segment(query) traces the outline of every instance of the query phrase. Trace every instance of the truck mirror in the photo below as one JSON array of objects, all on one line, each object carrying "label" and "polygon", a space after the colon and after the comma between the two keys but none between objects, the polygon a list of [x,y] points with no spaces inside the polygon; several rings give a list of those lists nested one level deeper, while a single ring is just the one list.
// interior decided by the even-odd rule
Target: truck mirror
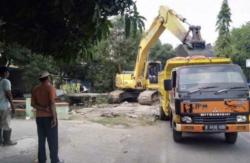
[{"label": "truck mirror", "polygon": [[168,91],[172,90],[172,83],[170,79],[166,80],[164,80],[164,88],[167,92]]}]

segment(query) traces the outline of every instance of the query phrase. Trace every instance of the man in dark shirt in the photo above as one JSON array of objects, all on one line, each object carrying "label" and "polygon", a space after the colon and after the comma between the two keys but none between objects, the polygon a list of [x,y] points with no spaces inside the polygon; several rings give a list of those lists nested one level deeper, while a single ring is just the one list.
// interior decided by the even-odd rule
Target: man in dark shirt
[{"label": "man in dark shirt", "polygon": [[55,105],[56,91],[54,87],[52,85],[49,80],[49,75],[51,75],[47,72],[43,72],[40,76],[39,79],[41,83],[35,87],[33,88],[32,93],[31,105],[36,111],[36,119],[38,135],[38,159],[39,163],[45,163],[46,161],[46,151],[45,144],[47,138],[50,152],[51,163],[61,163],[58,156],[58,126],[56,109]]}]

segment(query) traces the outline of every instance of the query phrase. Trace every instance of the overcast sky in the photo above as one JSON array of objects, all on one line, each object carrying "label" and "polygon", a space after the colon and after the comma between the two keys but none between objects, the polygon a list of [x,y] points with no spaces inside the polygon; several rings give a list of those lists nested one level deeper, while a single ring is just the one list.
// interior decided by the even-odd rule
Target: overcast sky
[{"label": "overcast sky", "polygon": [[[150,25],[155,17],[157,16],[160,5],[166,5],[170,8],[174,10],[179,14],[186,18],[188,22],[194,25],[199,25],[202,27],[201,32],[203,39],[208,43],[214,44],[217,37],[217,33],[215,29],[216,22],[218,13],[220,11],[221,5],[223,0],[137,0],[137,6],[140,13],[143,16],[148,20],[145,21],[146,27],[146,31]],[[232,15],[231,18],[232,19],[231,28],[235,27],[239,27],[249,21],[250,21],[250,0],[228,0]],[[164,32],[160,38],[163,43],[169,43],[175,46],[180,43],[177,39],[168,32]]]}]

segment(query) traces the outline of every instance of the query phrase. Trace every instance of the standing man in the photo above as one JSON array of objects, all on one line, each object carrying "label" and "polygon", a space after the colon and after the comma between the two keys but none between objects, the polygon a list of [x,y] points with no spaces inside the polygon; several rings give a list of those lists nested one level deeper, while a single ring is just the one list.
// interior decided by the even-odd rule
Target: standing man
[{"label": "standing man", "polygon": [[[9,80],[7,79],[9,76],[9,72],[7,67],[0,67],[0,144],[7,145],[15,145],[18,143],[16,142],[11,141],[11,131],[12,131],[9,125],[10,123],[11,118],[11,114],[14,115],[15,111],[14,105],[13,105],[11,89],[11,84]],[[10,110],[11,108],[11,112]]]},{"label": "standing man", "polygon": [[50,74],[47,72],[42,72],[39,78],[40,82],[40,84],[35,87],[32,91],[32,96],[31,103],[32,107],[36,110],[36,120],[38,136],[38,159],[39,163],[45,163],[46,161],[46,150],[45,146],[46,138],[49,146],[51,163],[61,163],[58,156],[58,126],[56,109],[55,105],[56,91],[55,89],[50,82],[49,78]]}]

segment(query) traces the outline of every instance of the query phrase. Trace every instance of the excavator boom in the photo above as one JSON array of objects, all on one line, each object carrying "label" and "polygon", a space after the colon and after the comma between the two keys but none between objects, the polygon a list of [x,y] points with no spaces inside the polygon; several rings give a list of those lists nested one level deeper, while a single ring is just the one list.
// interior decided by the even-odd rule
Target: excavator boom
[{"label": "excavator boom", "polygon": [[135,80],[140,80],[144,78],[143,74],[144,74],[145,65],[147,61],[149,53],[149,51],[153,44],[155,44],[158,39],[160,36],[164,31],[166,29],[172,33],[174,35],[182,42],[186,39],[187,31],[184,27],[182,22],[185,22],[185,19],[178,15],[172,10],[165,6],[161,6],[159,11],[159,15],[156,17],[148,31],[145,34],[140,43],[134,71],[134,74]]}]

